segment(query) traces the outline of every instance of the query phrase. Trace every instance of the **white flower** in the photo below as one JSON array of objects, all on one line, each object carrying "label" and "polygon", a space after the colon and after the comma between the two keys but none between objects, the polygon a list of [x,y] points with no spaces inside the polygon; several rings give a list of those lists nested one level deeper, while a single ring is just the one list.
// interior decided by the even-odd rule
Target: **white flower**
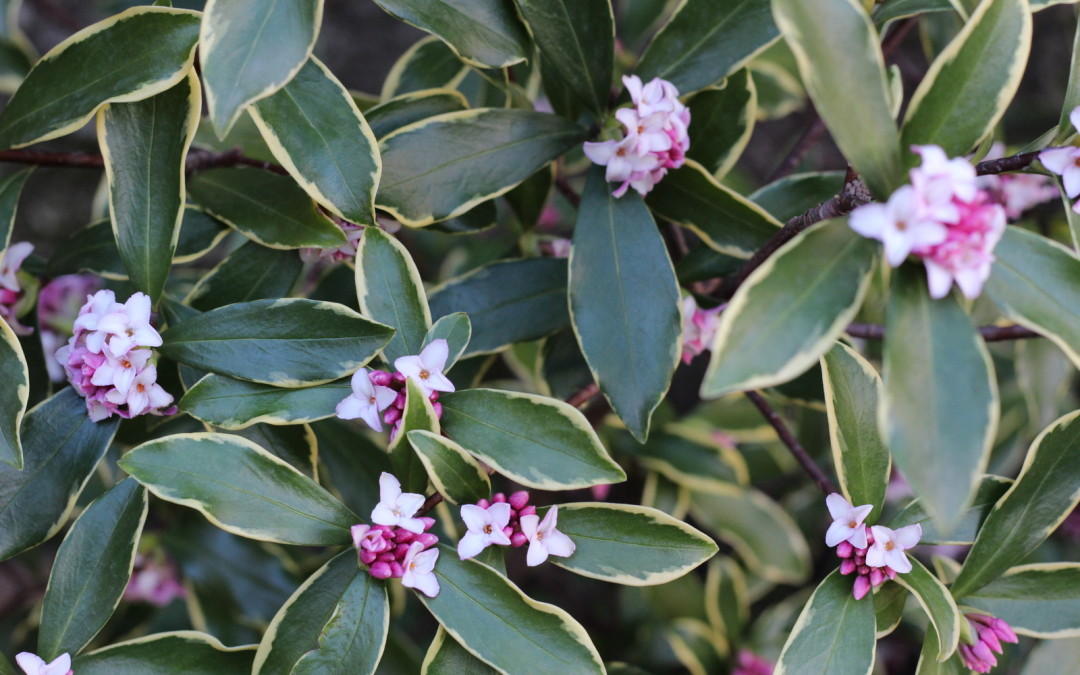
[{"label": "white flower", "polygon": [[126,396],[138,373],[142,371],[149,361],[151,354],[150,350],[142,349],[137,349],[116,358],[106,352],[106,361],[97,368],[91,378],[91,383],[97,386],[104,387],[114,386],[121,396]]},{"label": "white flower", "polygon": [[566,535],[556,530],[557,518],[557,506],[552,506],[541,522],[537,515],[526,515],[520,517],[520,527],[530,544],[527,555],[527,566],[534,566],[538,565],[545,561],[549,555],[561,557],[569,557],[575,550],[577,545]]},{"label": "white flower", "polygon": [[393,403],[397,395],[393,389],[383,386],[376,386],[371,382],[368,369],[362,367],[353,374],[351,382],[352,393],[336,405],[336,415],[342,419],[361,419],[376,431],[382,431],[383,428],[379,413]]},{"label": "white flower", "polygon": [[20,668],[28,675],[71,675],[71,658],[68,653],[64,653],[48,664],[41,657],[29,652],[23,652],[16,655],[16,661]]},{"label": "white flower", "polygon": [[921,156],[922,160],[921,166],[912,169],[909,173],[912,185],[927,205],[948,205],[954,197],[963,201],[969,201],[974,198],[977,187],[977,178],[975,169],[966,159],[959,157],[950,159],[941,147],[934,145],[912,146],[913,151]]},{"label": "white flower", "polygon": [[400,482],[391,474],[383,472],[379,478],[380,490],[380,501],[375,507],[371,516],[372,521],[380,525],[397,526],[417,534],[424,533],[424,524],[421,519],[413,517],[423,504],[425,500],[424,496],[420,494],[402,492]]},{"label": "white flower", "polygon": [[148,365],[134,377],[129,388],[125,391],[115,388],[105,394],[106,401],[119,405],[126,404],[131,417],[137,416],[150,411],[159,410],[168,406],[173,402],[173,397],[164,390],[156,381],[157,372],[155,365]]},{"label": "white flower", "polygon": [[26,257],[33,251],[34,246],[26,241],[10,245],[5,251],[0,252],[0,287],[18,293],[20,289],[17,273]]},{"label": "white flower", "polygon": [[430,396],[434,391],[449,392],[456,391],[453,383],[442,373],[449,355],[448,344],[445,339],[436,339],[429,344],[417,355],[404,356],[396,359],[394,365],[396,370],[415,381],[422,389],[426,395]]},{"label": "white flower", "polygon": [[463,536],[458,545],[458,554],[462,560],[476,556],[491,544],[510,545],[511,541],[502,529],[508,525],[511,514],[511,504],[504,502],[492,503],[487,510],[475,505],[467,504],[462,506],[460,512],[462,519],[468,528],[468,532]]},{"label": "white flower", "polygon": [[124,304],[98,320],[96,330],[108,334],[107,351],[115,357],[119,357],[136,347],[157,347],[162,345],[162,339],[157,331],[150,325],[151,303],[149,296],[137,291]]},{"label": "white flower", "polygon": [[826,497],[826,503],[829,511],[834,520],[826,532],[826,544],[831,547],[836,546],[842,542],[847,541],[856,548],[867,548],[867,540],[865,528],[863,522],[872,510],[873,506],[868,504],[855,507],[837,493],[832,493]]},{"label": "white flower", "polygon": [[872,526],[871,530],[875,541],[866,554],[866,564],[871,567],[888,567],[898,573],[906,573],[911,571],[912,564],[903,551],[914,547],[921,538],[922,533],[920,524],[914,524],[895,530],[882,526]]},{"label": "white flower", "polygon": [[1039,155],[1040,162],[1051,172],[1062,177],[1063,186],[1067,196],[1073,199],[1080,194],[1080,147],[1066,146],[1068,147],[1053,148],[1042,151]]},{"label": "white flower", "polygon": [[402,578],[402,585],[420,591],[430,598],[436,597],[440,590],[440,584],[433,570],[440,553],[438,549],[432,549],[424,550],[424,544],[420,542],[413,542],[410,546],[403,563],[404,572]]},{"label": "white flower", "polygon": [[943,242],[947,237],[947,227],[940,222],[925,216],[913,187],[906,185],[896,190],[885,204],[873,203],[861,206],[852,212],[848,222],[852,229],[863,236],[883,242],[886,259],[893,268],[899,266],[914,248],[931,246]]}]

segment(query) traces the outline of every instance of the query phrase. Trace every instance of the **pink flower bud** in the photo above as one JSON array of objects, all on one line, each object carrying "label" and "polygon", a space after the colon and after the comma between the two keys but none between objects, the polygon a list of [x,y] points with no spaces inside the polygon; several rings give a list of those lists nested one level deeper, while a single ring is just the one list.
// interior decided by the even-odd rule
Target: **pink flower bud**
[{"label": "pink flower bud", "polygon": [[865,526],[867,538],[868,547],[873,545],[875,540],[873,536],[871,526]]},{"label": "pink flower bud", "polygon": [[394,401],[391,405],[391,407],[403,410],[405,407],[407,398],[405,392],[399,392],[396,397]]},{"label": "pink flower bud", "polygon": [[433,409],[436,415],[437,419],[441,419],[443,412],[443,407],[441,403],[435,402],[433,405]]},{"label": "pink flower bud", "polygon": [[404,386],[407,378],[404,374],[396,370],[392,375],[392,383],[397,385],[400,387]]},{"label": "pink flower bud", "polygon": [[392,376],[388,372],[379,370],[372,370],[369,374],[369,379],[374,386],[389,386],[392,380]]},{"label": "pink flower bud", "polygon": [[869,574],[871,568],[865,565],[858,565],[857,568],[858,574],[865,576]]},{"label": "pink flower bud", "polygon": [[853,593],[854,597],[857,601],[861,599],[871,590],[871,585],[868,576],[859,575],[854,582]]},{"label": "pink flower bud", "polygon": [[389,407],[383,414],[383,422],[389,425],[396,424],[402,416],[402,412],[400,409],[393,407]]},{"label": "pink flower bud", "polygon": [[401,578],[404,573],[404,568],[399,562],[395,561],[390,563],[389,564],[393,578]]},{"label": "pink flower bud", "polygon": [[842,575],[850,575],[856,571],[857,566],[853,560],[845,559],[841,561],[839,569]]},{"label": "pink flower bud", "polygon": [[881,585],[885,579],[885,575],[881,568],[871,568],[869,576],[870,581],[872,586],[876,587]]},{"label": "pink flower bud", "polygon": [[599,485],[590,486],[590,491],[594,500],[605,501],[610,491],[611,485],[609,484],[601,484]]},{"label": "pink flower bud", "polygon": [[506,525],[502,530],[504,534],[508,537],[512,537],[513,533],[514,533],[514,529],[511,525]]},{"label": "pink flower bud", "polygon": [[361,562],[367,565],[371,565],[376,559],[377,555],[375,552],[367,550],[359,550],[359,558]]},{"label": "pink flower bud", "polygon": [[395,550],[389,550],[382,553],[378,554],[376,560],[383,562],[389,563],[396,560]]},{"label": "pink flower bud", "polygon": [[987,663],[992,667],[997,665],[997,660],[993,653],[986,644],[980,641],[971,646],[971,650],[974,656],[985,663]]},{"label": "pink flower bud", "polygon": [[500,492],[493,495],[492,501],[496,503],[503,503],[507,501],[506,495]]},{"label": "pink flower bud", "polygon": [[519,517],[531,515],[536,515],[536,507],[533,505],[528,505],[519,510]]},{"label": "pink flower bud", "polygon": [[985,644],[993,651],[999,654],[1003,654],[1003,650],[1000,641],[992,629],[984,627],[978,631],[978,637],[979,641]]},{"label": "pink flower bud", "polygon": [[509,502],[514,509],[519,510],[523,508],[528,504],[529,493],[523,490],[512,493],[509,498]]},{"label": "pink flower bud", "polygon": [[420,542],[424,545],[425,549],[435,545],[438,541],[438,537],[436,535],[424,532],[426,533],[420,534],[415,536],[414,540]]},{"label": "pink flower bud", "polygon": [[528,542],[528,540],[525,534],[521,532],[516,532],[510,536],[511,541],[511,545],[516,548],[522,546]]},{"label": "pink flower bud", "polygon": [[430,517],[423,516],[418,519],[423,523],[425,532],[429,530],[433,527],[435,523],[435,519]]},{"label": "pink flower bud", "polygon": [[895,570],[890,567],[886,567],[885,572],[886,576],[891,580],[895,579],[897,574],[896,570]]},{"label": "pink flower bud", "polygon": [[397,545],[394,550],[394,556],[395,560],[399,561],[403,560],[408,551],[410,547],[410,543],[402,543]]},{"label": "pink flower bud", "polygon": [[388,563],[379,561],[371,565],[368,572],[375,578],[384,580],[392,576],[392,571],[391,567]]},{"label": "pink flower bud", "polygon": [[401,527],[395,530],[393,537],[395,543],[407,543],[413,541],[414,533]]},{"label": "pink flower bud", "polygon": [[490,502],[486,499],[481,498],[476,504],[479,508],[486,509],[490,506]]},{"label": "pink flower bud", "polygon": [[429,396],[429,401],[433,403],[433,404],[437,402],[439,398],[439,392],[437,391],[432,391],[430,395]]},{"label": "pink flower bud", "polygon": [[991,618],[990,627],[1001,641],[1009,643],[1017,643],[1019,638],[1007,622],[999,618]]},{"label": "pink flower bud", "polygon": [[854,547],[848,541],[844,541],[837,545],[836,550],[838,557],[843,558],[850,558],[854,553]]}]

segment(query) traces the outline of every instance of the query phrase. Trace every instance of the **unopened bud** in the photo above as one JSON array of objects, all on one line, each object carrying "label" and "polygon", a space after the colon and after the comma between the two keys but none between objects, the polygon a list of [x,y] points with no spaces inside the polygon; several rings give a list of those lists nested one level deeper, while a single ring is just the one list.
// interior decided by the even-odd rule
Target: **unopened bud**
[{"label": "unopened bud", "polygon": [[841,561],[839,569],[842,575],[849,575],[855,572],[857,568],[857,566],[853,560],[845,559]]},{"label": "unopened bud", "polygon": [[393,550],[389,550],[384,552],[377,555],[376,560],[387,563],[392,562],[396,560],[395,551]]},{"label": "unopened bud", "polygon": [[410,543],[402,543],[397,545],[394,550],[394,556],[395,560],[399,561],[403,560],[408,553],[410,547]]},{"label": "unopened bud", "polygon": [[433,391],[429,396],[429,401],[433,403],[437,402],[439,398],[439,392],[437,391]]},{"label": "unopened bud", "polygon": [[392,380],[392,376],[388,372],[379,370],[374,370],[369,373],[369,379],[372,384],[376,386],[389,386]]},{"label": "unopened bud", "polygon": [[438,402],[433,402],[433,409],[437,418],[437,419],[441,419],[443,412],[443,408],[442,404]]},{"label": "unopened bud", "polygon": [[871,585],[868,576],[859,575],[855,580],[853,590],[854,599],[858,600],[862,599],[871,589]]},{"label": "unopened bud", "polygon": [[436,535],[425,532],[416,536],[414,540],[419,542],[424,545],[425,549],[430,547],[434,545],[438,542],[438,538]]},{"label": "unopened bud", "polygon": [[508,525],[502,529],[503,532],[508,538],[512,536],[514,532],[514,528],[512,526]]},{"label": "unopened bud", "polygon": [[378,579],[386,579],[392,577],[392,570],[390,565],[386,562],[379,561],[371,565],[368,572],[374,577]]},{"label": "unopened bud", "polygon": [[857,568],[858,574],[863,575],[868,575],[870,571],[869,567],[865,565],[858,565]]},{"label": "unopened bud", "polygon": [[511,545],[516,548],[522,546],[528,542],[528,538],[521,532],[516,532],[510,536],[511,541]]},{"label": "unopened bud", "polygon": [[418,519],[422,522],[425,532],[429,530],[433,527],[435,523],[435,519],[427,516],[423,516]]},{"label": "unopened bud", "polygon": [[836,550],[838,557],[843,558],[850,558],[854,553],[854,547],[847,541],[842,541],[837,545]]},{"label": "unopened bud", "polygon": [[372,551],[362,549],[359,552],[359,558],[361,562],[367,565],[371,565],[376,559],[378,554]]},{"label": "unopened bud", "polygon": [[872,586],[876,587],[881,585],[885,580],[885,575],[881,568],[871,568],[869,575],[869,578]]},{"label": "unopened bud", "polygon": [[403,392],[399,392],[396,397],[392,404],[392,408],[404,409],[406,405],[406,394]]},{"label": "unopened bud", "polygon": [[482,498],[475,504],[479,507],[483,509],[488,509],[491,503],[486,499]]},{"label": "unopened bud", "polygon": [[396,370],[391,377],[391,382],[399,386],[404,386],[407,378],[404,374]]},{"label": "unopened bud", "polygon": [[414,533],[403,528],[399,528],[395,531],[393,539],[397,543],[407,543],[412,541],[414,537]]},{"label": "unopened bud", "polygon": [[496,503],[506,503],[507,499],[505,494],[500,492],[493,495],[492,501]]},{"label": "unopened bud", "polygon": [[533,505],[528,505],[519,510],[519,517],[523,516],[532,515],[536,515],[536,507]]},{"label": "unopened bud", "polygon": [[528,504],[529,493],[523,490],[512,493],[509,497],[509,502],[513,508],[519,510],[523,508]]},{"label": "unopened bud", "polygon": [[403,566],[399,562],[395,562],[389,563],[392,575],[395,578],[400,578],[403,576],[404,570]]},{"label": "unopened bud", "polygon": [[393,407],[389,407],[383,414],[383,422],[389,425],[395,425],[402,416],[402,412],[400,409]]}]

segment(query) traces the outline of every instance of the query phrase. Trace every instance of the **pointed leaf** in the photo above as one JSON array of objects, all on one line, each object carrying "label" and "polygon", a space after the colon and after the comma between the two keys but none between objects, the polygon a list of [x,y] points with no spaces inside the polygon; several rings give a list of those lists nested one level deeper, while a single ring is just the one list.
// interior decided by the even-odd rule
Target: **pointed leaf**
[{"label": "pointed leaf", "polygon": [[[416,42],[396,61],[383,84],[380,98],[385,101],[412,92],[445,87],[451,88],[466,75],[468,68],[445,42],[433,36],[428,36]],[[381,138],[381,134],[375,134]]]},{"label": "pointed leaf", "polygon": [[1073,638],[1080,637],[1080,563],[1039,563],[1013,567],[992,582],[964,598],[965,602],[1005,621],[1019,634],[1046,639]]},{"label": "pointed leaf", "polygon": [[357,248],[355,276],[359,305],[363,314],[394,329],[395,333],[383,350],[383,357],[390,365],[399,357],[420,354],[424,338],[431,326],[431,314],[421,278],[409,252],[398,240],[375,227],[366,228]]},{"label": "pointed leaf", "polygon": [[889,521],[888,526],[893,529],[919,523],[922,530],[921,544],[934,544],[947,545],[951,544],[968,545],[973,543],[982,524],[990,511],[1012,484],[1012,480],[998,476],[986,475],[982,479],[975,496],[967,510],[962,514],[958,524],[946,535],[939,532],[923,507],[920,500],[914,500],[906,506]]},{"label": "pointed leaf", "polygon": [[743,68],[728,76],[720,87],[703,90],[686,102],[691,114],[689,133],[692,142],[686,156],[696,161],[718,178],[725,176],[741,155],[749,140],[754,127],[757,103],[756,89],[748,68]]},{"label": "pointed leaf", "polygon": [[268,248],[252,241],[247,241],[199,280],[185,299],[185,303],[201,311],[207,311],[230,304],[269,298],[278,298],[288,295],[298,279],[303,268],[303,262],[295,250],[281,250]]},{"label": "pointed leaf", "polygon": [[246,106],[273,93],[292,79],[311,55],[322,19],[323,0],[301,0],[283,3],[258,0],[207,0],[199,35],[201,68],[207,91],[207,104],[211,120],[219,138],[223,138]]},{"label": "pointed leaf", "polygon": [[892,633],[901,622],[909,592],[905,587],[898,584],[886,584],[878,589],[872,596],[875,608],[876,622],[876,634],[879,639]]},{"label": "pointed leaf", "polygon": [[134,479],[125,479],[92,503],[75,522],[60,546],[50,576],[44,599],[37,652],[48,662],[66,652],[75,654],[82,650],[105,625],[118,604],[131,576],[137,545],[147,513],[147,493]]},{"label": "pointed leaf", "polygon": [[927,615],[937,636],[936,642],[938,649],[936,658],[940,662],[945,661],[956,649],[959,641],[962,617],[948,588],[918,560],[909,557],[912,564],[912,571],[897,576],[895,581],[911,591]]},{"label": "pointed leaf", "polygon": [[29,168],[12,174],[0,180],[0,259],[10,243],[17,208],[22,189],[33,168]]},{"label": "pointed leaf", "polygon": [[318,482],[318,449],[316,436],[309,425],[303,424],[284,425],[254,424],[235,433],[237,435],[252,441],[273,455],[286,462],[308,477]]},{"label": "pointed leaf", "polygon": [[423,463],[408,441],[407,436],[410,431],[417,430],[439,433],[440,429],[439,419],[429,398],[413,379],[409,378],[406,382],[406,404],[395,435],[387,450],[395,476],[401,481],[402,489],[407,492],[420,493],[426,490],[429,479]]},{"label": "pointed leaf", "polygon": [[285,388],[239,380],[211,373],[195,383],[178,403],[181,410],[202,421],[224,429],[236,430],[258,423],[277,424],[301,424],[333,416],[337,404],[353,392],[348,378],[313,387]]},{"label": "pointed leaf", "polygon": [[4,373],[5,384],[0,389],[0,461],[18,470],[23,468],[23,451],[21,437],[21,426],[26,409],[30,390],[29,369],[19,340],[5,320],[0,319],[0,372]]},{"label": "pointed leaf", "polygon": [[816,589],[799,616],[785,644],[775,671],[776,675],[794,674],[805,675],[869,675],[873,669],[876,643],[874,605],[870,599],[855,600],[852,594],[850,580],[833,571]]},{"label": "pointed leaf", "polygon": [[701,391],[703,397],[714,398],[728,393],[771,386],[789,381],[813,366],[832,345],[857,312],[869,283],[877,258],[878,245],[852,232],[843,220],[830,220],[810,228],[787,243],[753,272],[739,288],[721,315],[709,365]]},{"label": "pointed leaf", "polygon": [[435,489],[452,504],[472,504],[491,495],[491,487],[487,472],[483,468],[467,451],[455,442],[436,433],[420,429],[407,432],[408,441],[420,459]]},{"label": "pointed leaf", "polygon": [[120,459],[121,467],[160,498],[196,509],[221,529],[253,539],[299,545],[340,545],[350,542],[349,528],[360,520],[325,490],[291,466],[247,439],[231,435],[212,433],[174,434],[142,444]]},{"label": "pointed leaf", "polygon": [[111,645],[74,658],[71,669],[81,675],[170,675],[181,672],[187,675],[226,675],[249,672],[255,652],[252,646],[229,648],[210,635],[193,631],[178,631],[166,633],[158,633]]},{"label": "pointed leaf", "polygon": [[[454,112],[468,109],[467,101],[461,93],[452,89],[427,89],[400,95],[366,111],[364,115],[375,137],[380,139],[403,127],[443,113]],[[456,57],[451,56],[456,62]]]},{"label": "pointed leaf", "polygon": [[442,339],[446,340],[448,345],[448,356],[443,372],[449,371],[465,351],[471,341],[472,331],[471,322],[468,315],[463,312],[455,312],[443,316],[434,323],[424,339],[422,349],[435,340]]},{"label": "pointed leaf", "polygon": [[465,649],[440,626],[427,652],[422,666],[421,675],[460,675],[464,673],[471,675],[496,675],[500,672],[492,668]]},{"label": "pointed leaf", "polygon": [[749,618],[750,608],[746,576],[739,564],[732,557],[720,556],[709,561],[705,586],[705,610],[709,623],[715,631],[730,638],[741,634]]}]

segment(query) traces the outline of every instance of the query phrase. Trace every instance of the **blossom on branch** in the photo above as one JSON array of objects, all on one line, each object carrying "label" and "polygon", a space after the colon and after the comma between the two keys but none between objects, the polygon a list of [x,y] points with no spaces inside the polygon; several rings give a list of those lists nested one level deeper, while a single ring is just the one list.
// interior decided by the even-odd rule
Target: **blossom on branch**
[{"label": "blossom on branch", "polygon": [[65,652],[48,664],[41,657],[29,652],[23,652],[16,655],[16,662],[26,675],[72,675],[70,654]]},{"label": "blossom on branch", "polygon": [[380,500],[371,514],[372,521],[380,525],[397,526],[417,534],[423,533],[425,529],[424,524],[420,518],[413,517],[423,504],[425,500],[424,495],[413,493],[403,493],[398,479],[389,473],[383,472],[379,478],[380,492]]},{"label": "blossom on branch", "polygon": [[536,566],[542,563],[551,555],[562,557],[569,557],[576,549],[574,542],[565,534],[556,530],[558,506],[552,506],[541,522],[538,515],[522,516],[520,520],[522,530],[529,543],[529,547],[526,560],[528,567]]},{"label": "blossom on branch", "polygon": [[919,523],[894,530],[883,526],[871,526],[874,541],[866,555],[866,563],[871,567],[887,567],[898,573],[906,573],[911,571],[912,565],[904,551],[914,547],[921,538],[922,531]]},{"label": "blossom on branch", "polygon": [[719,315],[726,306],[726,303],[711,309],[701,309],[692,295],[688,295],[683,299],[680,307],[681,311],[683,336],[682,347],[682,362],[688,364],[698,355],[710,348],[715,337],[719,324]]},{"label": "blossom on branch", "polygon": [[440,590],[440,584],[433,571],[440,552],[436,549],[426,550],[424,544],[415,542],[410,545],[403,564],[404,570],[402,578],[402,585],[420,591],[430,598],[436,597]]},{"label": "blossom on branch", "polygon": [[508,546],[512,544],[508,531],[510,530],[511,504],[504,502],[492,504],[486,509],[476,505],[466,504],[461,506],[460,514],[468,529],[458,544],[458,554],[462,560],[474,557],[493,544]]},{"label": "blossom on branch", "polygon": [[361,368],[354,373],[351,380],[352,393],[336,405],[336,415],[342,419],[353,419],[360,418],[374,430],[379,431],[383,430],[380,413],[392,404],[397,397],[397,392],[388,387],[376,385],[371,381],[371,371],[365,368]]},{"label": "blossom on branch", "polygon": [[978,673],[989,673],[993,667],[997,665],[997,660],[993,653],[1002,654],[1003,650],[1000,642],[1017,643],[1019,639],[1007,622],[992,616],[976,613],[966,613],[965,617],[976,635],[976,640],[973,644],[961,643],[958,648],[958,652],[965,666]]},{"label": "blossom on branch", "polygon": [[826,533],[826,544],[832,548],[843,542],[848,542],[856,548],[866,548],[868,544],[865,529],[863,522],[873,509],[872,505],[868,504],[855,507],[837,493],[832,493],[826,497],[827,507],[834,521]]},{"label": "blossom on branch", "polygon": [[407,377],[412,379],[419,385],[427,396],[437,391],[444,392],[451,392],[456,391],[454,385],[443,373],[449,354],[448,342],[444,339],[436,339],[422,349],[419,355],[413,355],[400,357],[395,360],[394,365],[396,369]]}]

